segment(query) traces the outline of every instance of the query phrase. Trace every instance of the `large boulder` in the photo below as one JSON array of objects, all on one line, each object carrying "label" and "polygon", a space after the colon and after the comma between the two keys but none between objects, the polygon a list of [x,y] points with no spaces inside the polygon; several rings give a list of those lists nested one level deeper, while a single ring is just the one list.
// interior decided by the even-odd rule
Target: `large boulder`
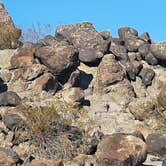
[{"label": "large boulder", "polygon": [[126,47],[129,52],[137,52],[140,46],[146,42],[142,39],[138,37],[138,33],[135,29],[128,27],[121,27],[121,29],[120,27],[118,31],[120,39],[120,40],[124,41],[124,43]]},{"label": "large boulder", "polygon": [[89,63],[94,62],[102,57],[107,50],[108,42],[105,41],[100,33],[96,31],[92,24],[87,22],[85,22],[83,23],[76,24],[70,25],[58,26],[56,32],[56,33],[61,35],[67,38],[79,51],[79,58],[82,62]]},{"label": "large boulder", "polygon": [[17,48],[21,43],[20,44],[19,39],[21,35],[21,30],[15,27],[15,26],[10,16],[6,10],[2,2],[0,2],[0,49],[10,49]]},{"label": "large boulder", "polygon": [[161,42],[163,43],[155,43],[151,44],[150,49],[153,55],[160,61],[164,63],[166,63],[166,42]]},{"label": "large boulder", "polygon": [[118,82],[123,80],[124,78],[124,73],[123,69],[120,65],[115,59],[113,54],[108,54],[104,56],[98,68],[97,73],[96,84],[96,88],[99,92],[104,88],[112,84],[114,84]]},{"label": "large boulder", "polygon": [[99,142],[98,148],[96,153],[97,161],[98,165],[107,166],[114,166],[112,165],[121,166],[129,166],[129,165],[133,166],[138,165],[142,163],[146,160],[147,152],[147,147],[144,141],[141,139],[132,135],[128,135],[119,133],[117,134],[115,134],[104,136],[100,143]]},{"label": "large boulder", "polygon": [[39,59],[41,63],[48,67],[49,70],[55,75],[59,75],[63,72],[67,72],[69,69],[74,68],[78,65],[78,57],[77,50],[71,45],[70,45],[66,42],[59,42],[59,45],[55,45],[54,47],[50,46],[44,46],[37,49],[36,52],[35,56]]},{"label": "large boulder", "polygon": [[35,62],[34,57],[35,49],[33,44],[31,43],[26,43],[22,46],[24,47],[19,48],[17,52],[15,54],[11,59],[10,64],[11,62],[11,68],[14,69],[19,68],[23,68],[27,67],[31,65]]},{"label": "large boulder", "polygon": [[129,38],[134,36],[137,37],[138,35],[138,34],[137,30],[134,29],[130,27],[122,27],[118,29],[118,33],[121,40],[124,41]]},{"label": "large boulder", "polygon": [[140,62],[136,61],[131,61],[133,62],[129,62],[124,65],[124,67],[126,71],[127,75],[129,79],[130,80],[135,81],[136,79],[136,77],[143,67],[143,66]]}]

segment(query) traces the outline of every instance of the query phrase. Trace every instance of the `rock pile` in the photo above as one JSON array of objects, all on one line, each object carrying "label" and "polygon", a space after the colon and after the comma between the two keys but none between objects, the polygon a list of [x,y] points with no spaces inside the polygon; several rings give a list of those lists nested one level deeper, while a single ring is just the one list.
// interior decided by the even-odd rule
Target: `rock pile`
[{"label": "rock pile", "polygon": [[[17,29],[2,3],[0,3],[0,103],[0,165],[6,166],[17,165],[38,166],[36,165],[79,166],[134,166],[143,164],[153,165],[162,166],[162,161],[166,160],[166,125],[166,42],[158,43],[153,42],[148,33],[146,32],[141,35],[134,29],[130,27],[122,27],[118,30],[119,36],[117,39],[111,36],[109,31],[98,32],[91,23],[86,22],[70,25],[57,26],[55,36],[49,35],[35,43],[26,42],[21,44],[19,38],[21,34],[21,30]],[[148,161],[152,156],[155,161]]]}]

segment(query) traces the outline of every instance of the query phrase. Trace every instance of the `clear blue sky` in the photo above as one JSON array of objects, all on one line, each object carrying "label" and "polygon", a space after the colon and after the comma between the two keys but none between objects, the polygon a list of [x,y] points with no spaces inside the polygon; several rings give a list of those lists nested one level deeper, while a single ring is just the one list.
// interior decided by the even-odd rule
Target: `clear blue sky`
[{"label": "clear blue sky", "polygon": [[93,23],[97,30],[101,31],[106,29],[110,30],[112,35],[115,36],[117,35],[117,31],[120,26],[130,26],[135,28],[141,33],[145,31],[148,31],[154,41],[166,41],[166,0],[80,0],[82,1],[76,0],[3,0],[4,3],[8,11],[11,15],[16,25],[26,28],[31,27],[33,23],[40,22],[40,24],[50,24],[53,29],[60,24],[67,24],[79,22],[84,21],[89,21]]}]

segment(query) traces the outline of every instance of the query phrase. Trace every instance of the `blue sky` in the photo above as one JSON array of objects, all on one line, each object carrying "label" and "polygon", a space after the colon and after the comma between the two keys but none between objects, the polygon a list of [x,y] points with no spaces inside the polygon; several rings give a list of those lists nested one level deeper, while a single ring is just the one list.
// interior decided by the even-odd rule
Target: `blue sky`
[{"label": "blue sky", "polygon": [[33,22],[34,24],[40,22],[41,25],[50,24],[54,32],[56,26],[62,24],[69,24],[84,21],[88,21],[92,22],[97,30],[100,31],[107,29],[110,30],[113,36],[117,36],[117,31],[119,27],[124,26],[130,26],[135,28],[141,33],[148,31],[151,37],[154,41],[166,41],[166,0],[103,0],[81,0],[83,1],[75,0],[13,0],[3,0],[4,3],[8,11],[11,15],[16,25],[17,25],[25,29],[32,26]]}]

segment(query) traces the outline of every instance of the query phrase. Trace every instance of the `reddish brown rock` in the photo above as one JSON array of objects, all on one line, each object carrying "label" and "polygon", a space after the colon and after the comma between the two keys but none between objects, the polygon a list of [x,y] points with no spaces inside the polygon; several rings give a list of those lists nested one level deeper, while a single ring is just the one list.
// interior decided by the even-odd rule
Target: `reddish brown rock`
[{"label": "reddish brown rock", "polygon": [[98,87],[96,87],[99,91],[103,88],[116,83],[123,80],[124,76],[124,72],[122,67],[120,65],[115,59],[113,54],[107,54],[109,55],[105,55],[102,60],[98,68],[96,82],[96,86]]},{"label": "reddish brown rock", "polygon": [[34,83],[35,89],[39,90],[40,91],[44,90],[47,91],[52,91],[56,92],[58,89],[58,83],[54,76],[50,73],[45,73],[45,74],[41,76],[37,79],[36,79]]},{"label": "reddish brown rock", "polygon": [[133,135],[119,134],[114,134],[106,136],[104,136],[100,143],[99,142],[97,153],[96,152],[97,161],[98,165],[107,166],[129,166],[129,165],[133,166],[138,165],[144,162],[146,158],[147,154],[147,147],[145,143],[140,138],[132,136]]},{"label": "reddish brown rock", "polygon": [[16,54],[11,58],[11,68],[16,68],[25,67],[29,66],[33,64],[35,60],[34,59],[35,48],[34,48],[33,44],[29,43],[25,43],[22,48],[20,48]]},{"label": "reddish brown rock", "polygon": [[49,70],[55,75],[59,75],[61,72],[69,70],[69,69],[78,65],[78,57],[76,49],[71,45],[64,43],[60,43],[62,44],[54,47],[48,46],[46,46],[42,47],[38,49],[37,49],[36,53],[36,57],[40,60],[41,63],[48,67]]}]

